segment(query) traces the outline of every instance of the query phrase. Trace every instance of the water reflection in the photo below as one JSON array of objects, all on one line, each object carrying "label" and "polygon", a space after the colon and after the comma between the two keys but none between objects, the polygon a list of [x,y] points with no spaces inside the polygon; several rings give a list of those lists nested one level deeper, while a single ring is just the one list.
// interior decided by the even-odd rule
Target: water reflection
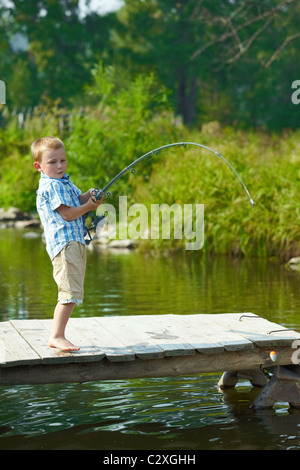
[{"label": "water reflection", "polygon": [[[300,412],[290,410],[284,402],[268,412],[258,413],[249,408],[259,390],[252,388],[249,383],[239,385],[237,390],[221,393],[216,389],[221,374],[206,374],[201,376],[134,380],[99,383],[37,386],[0,387],[0,449],[184,449],[300,449]],[[230,259],[223,257],[205,259],[201,254],[183,254],[156,258],[134,252],[128,255],[110,251],[88,251],[88,263],[85,287],[85,300],[83,306],[75,309],[74,315],[81,316],[212,313],[249,311],[289,327],[300,329],[299,310],[299,274],[286,271],[284,267],[266,260]],[[0,233],[0,321],[16,318],[51,318],[56,301],[56,287],[52,278],[51,265],[41,239],[24,239],[21,232],[3,229]]]},{"label": "water reflection", "polygon": [[157,449],[176,450],[184,449],[195,450],[208,449],[212,450],[229,449],[284,449],[289,448],[300,449],[299,411],[290,410],[282,404],[276,409],[265,411],[252,411],[249,407],[259,391],[251,387],[246,383],[225,394],[219,393],[214,386],[218,379],[216,375],[203,376],[168,379],[136,380],[76,385],[25,386],[16,390],[8,387],[2,390],[1,410],[0,449],[100,449],[104,450],[119,449]]},{"label": "water reflection", "polygon": [[[220,257],[206,259],[201,253],[173,255],[155,258],[134,252],[129,255],[112,251],[88,251],[88,258],[85,288],[85,300],[83,306],[75,309],[75,315],[82,316],[163,314],[168,313],[188,314],[193,313],[252,312],[292,327],[299,327],[300,323],[297,314],[300,304],[298,292],[299,274],[287,271],[283,266],[263,260],[235,259]],[[21,231],[11,230],[0,230],[0,293],[2,301],[0,307],[0,321],[10,318],[51,318],[56,301],[56,287],[52,277],[52,267],[44,246],[41,240],[23,238]]]}]

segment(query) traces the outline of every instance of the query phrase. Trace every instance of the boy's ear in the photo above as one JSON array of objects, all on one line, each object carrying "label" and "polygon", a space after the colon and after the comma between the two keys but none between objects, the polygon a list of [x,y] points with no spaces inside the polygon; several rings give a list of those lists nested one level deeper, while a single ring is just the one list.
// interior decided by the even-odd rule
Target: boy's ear
[{"label": "boy's ear", "polygon": [[41,171],[41,166],[39,162],[34,162],[33,164],[34,168],[38,171]]}]

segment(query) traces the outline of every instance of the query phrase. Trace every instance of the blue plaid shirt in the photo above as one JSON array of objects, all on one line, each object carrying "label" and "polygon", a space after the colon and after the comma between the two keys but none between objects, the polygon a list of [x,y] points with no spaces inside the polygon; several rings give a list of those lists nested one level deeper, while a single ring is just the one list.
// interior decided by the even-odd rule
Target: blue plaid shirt
[{"label": "blue plaid shirt", "polygon": [[79,198],[81,191],[70,181],[69,177],[66,173],[61,179],[51,178],[42,173],[37,192],[37,208],[44,230],[46,242],[46,249],[51,259],[52,260],[62,249],[69,241],[77,241],[85,244],[84,238],[85,232],[85,217],[82,216],[72,221],[65,221],[56,209],[62,204],[71,207],[80,206],[81,202]]}]

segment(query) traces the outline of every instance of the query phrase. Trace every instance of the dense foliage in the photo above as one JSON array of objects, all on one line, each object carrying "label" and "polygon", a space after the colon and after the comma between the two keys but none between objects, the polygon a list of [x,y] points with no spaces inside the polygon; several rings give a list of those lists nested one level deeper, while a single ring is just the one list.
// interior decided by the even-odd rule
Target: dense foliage
[{"label": "dense foliage", "polygon": [[204,122],[218,120],[223,125],[233,125],[246,128],[260,126],[275,130],[298,127],[299,112],[291,102],[291,85],[298,77],[298,62],[300,5],[298,0],[192,0],[175,2],[171,0],[124,0],[124,6],[116,12],[102,16],[92,11],[83,17],[77,0],[11,0],[0,2],[0,77],[7,85],[7,105],[10,110],[31,108],[42,103],[47,104],[59,101],[62,108],[85,105],[85,86],[92,83],[91,68],[100,61],[105,65],[117,65],[119,69],[119,81],[127,83],[137,75],[153,73],[171,93],[170,99],[174,112],[182,117],[185,124],[200,125]]}]

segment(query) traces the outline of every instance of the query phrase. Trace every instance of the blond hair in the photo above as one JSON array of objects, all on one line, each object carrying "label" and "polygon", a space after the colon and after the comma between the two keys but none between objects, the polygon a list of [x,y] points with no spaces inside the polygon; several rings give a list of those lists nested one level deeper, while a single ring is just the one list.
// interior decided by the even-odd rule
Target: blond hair
[{"label": "blond hair", "polygon": [[43,152],[50,149],[56,150],[57,149],[61,148],[65,149],[64,144],[59,138],[50,136],[46,136],[38,139],[33,142],[31,146],[31,152],[35,162],[37,162],[41,163],[42,159]]}]

